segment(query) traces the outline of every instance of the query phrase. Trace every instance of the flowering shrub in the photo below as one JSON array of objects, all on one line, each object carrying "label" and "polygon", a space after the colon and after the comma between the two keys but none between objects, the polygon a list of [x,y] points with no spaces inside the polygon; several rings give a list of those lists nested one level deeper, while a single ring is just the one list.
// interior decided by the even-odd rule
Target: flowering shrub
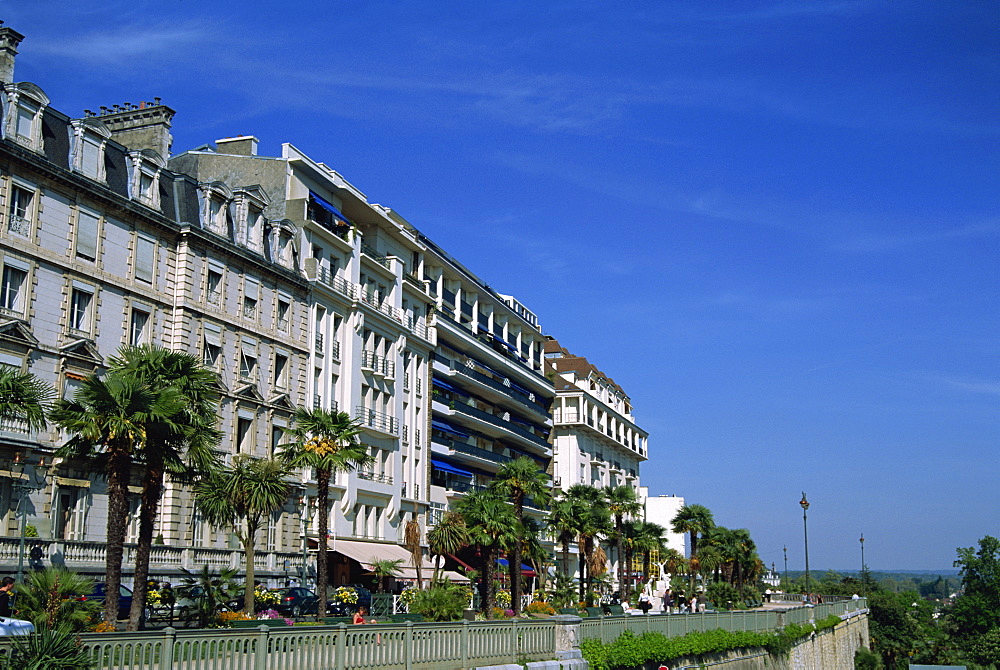
[{"label": "flowering shrub", "polygon": [[358,593],[353,587],[340,586],[330,594],[330,600],[337,602],[348,604],[356,604],[358,601]]},{"label": "flowering shrub", "polygon": [[548,602],[550,599],[550,594],[546,590],[540,589],[533,592],[532,597],[533,601]]},{"label": "flowering shrub", "polygon": [[272,591],[261,586],[257,586],[254,590],[254,596],[255,606],[259,607],[278,604],[282,598],[278,592]]},{"label": "flowering shrub", "polygon": [[228,626],[233,621],[243,621],[252,620],[252,617],[242,612],[223,612],[218,615],[219,623],[224,626]]},{"label": "flowering shrub", "polygon": [[287,625],[291,626],[295,624],[295,620],[285,617],[275,610],[271,609],[261,611],[258,615],[258,620],[269,619],[283,619]]},{"label": "flowering shrub", "polygon": [[507,590],[499,590],[496,594],[496,600],[499,607],[506,609],[510,607],[511,603],[511,593]]},{"label": "flowering shrub", "polygon": [[115,632],[117,629],[116,624],[106,621],[102,621],[96,625],[93,630],[98,633]]},{"label": "flowering shrub", "polygon": [[148,605],[157,606],[162,605],[161,593],[157,590],[154,589],[147,592],[147,599],[146,601]]},{"label": "flowering shrub", "polygon": [[508,609],[504,610],[504,616],[507,618],[511,618],[515,616],[515,612],[511,609]]},{"label": "flowering shrub", "polygon": [[418,590],[417,588],[409,587],[402,591],[400,595],[400,600],[409,608]]},{"label": "flowering shrub", "polygon": [[494,607],[491,611],[492,619],[501,619],[508,618],[508,616],[505,612],[509,611],[499,607]]},{"label": "flowering shrub", "polygon": [[556,612],[554,607],[545,602],[538,601],[534,601],[525,608],[525,612],[531,614],[543,614],[554,615]]}]

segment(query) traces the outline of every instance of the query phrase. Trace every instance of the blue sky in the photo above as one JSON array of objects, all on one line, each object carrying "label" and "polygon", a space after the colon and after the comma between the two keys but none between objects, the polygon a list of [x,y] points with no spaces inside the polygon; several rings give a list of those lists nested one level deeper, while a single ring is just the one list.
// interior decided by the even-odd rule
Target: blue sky
[{"label": "blue sky", "polygon": [[463,2],[270,3],[115,0],[100,2],[0,2],[0,18],[24,35],[15,78],[39,83],[58,108],[74,116],[103,105],[160,98],[176,110],[174,152],[233,135],[255,134],[267,155],[287,141],[335,168],[375,201],[394,208],[500,291],[514,294],[539,315],[544,330],[615,378],[633,398],[638,422],[650,432],[650,455],[641,477],[654,493],[675,494],[710,507],[721,525],[750,528],[765,561],[782,567],[782,546],[787,544],[790,569],[803,567],[800,493],[810,496],[810,567],[858,568],[861,532],[871,568],[950,569],[957,546],[971,546],[984,534],[1000,535],[1000,280],[1000,8],[996,3],[770,2],[737,3]]}]

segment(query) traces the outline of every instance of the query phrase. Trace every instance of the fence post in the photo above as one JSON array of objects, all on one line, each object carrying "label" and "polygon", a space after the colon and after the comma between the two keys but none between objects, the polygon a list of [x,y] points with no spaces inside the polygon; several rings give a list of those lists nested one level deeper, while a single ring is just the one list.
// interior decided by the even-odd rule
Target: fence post
[{"label": "fence post", "polygon": [[346,635],[347,627],[345,623],[336,624],[337,633],[336,648],[336,657],[335,661],[337,670],[345,670],[346,666]]},{"label": "fence post", "polygon": [[267,670],[269,658],[268,647],[269,626],[263,624],[258,627],[258,634],[255,641],[256,647],[254,654],[254,670]]},{"label": "fence post", "polygon": [[469,643],[469,620],[462,620],[462,633],[460,642],[461,652],[461,666],[465,668],[469,667],[468,661]]},{"label": "fence post", "polygon": [[518,620],[515,618],[511,620],[511,628],[513,637],[511,647],[511,658],[513,664],[518,662],[519,645],[518,628]]},{"label": "fence post", "polygon": [[407,620],[405,623],[404,656],[405,670],[411,670],[413,662],[412,656],[413,638],[413,621]]},{"label": "fence post", "polygon": [[163,630],[164,636],[160,658],[160,667],[169,668],[173,667],[173,659],[176,636],[176,629],[172,627],[168,627]]},{"label": "fence post", "polygon": [[556,615],[548,619],[555,624],[555,658],[560,659],[574,658],[579,652],[579,625],[582,621],[581,617],[573,615]]}]

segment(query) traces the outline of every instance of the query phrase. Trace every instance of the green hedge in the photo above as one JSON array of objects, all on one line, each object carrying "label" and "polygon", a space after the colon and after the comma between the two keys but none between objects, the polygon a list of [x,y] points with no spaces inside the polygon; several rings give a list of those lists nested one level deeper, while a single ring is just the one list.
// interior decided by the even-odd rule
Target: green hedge
[{"label": "green hedge", "polygon": [[735,632],[718,629],[702,632],[694,632],[683,636],[669,638],[660,633],[647,633],[637,636],[627,630],[615,641],[607,645],[596,639],[582,640],[580,647],[583,655],[593,670],[609,670],[639,666],[645,663],[668,663],[682,657],[694,657],[740,649],[762,649],[774,655],[786,655],[796,641],[816,631],[831,628],[842,620],[834,615],[820,621],[814,626],[810,624],[790,624],[773,633]]}]

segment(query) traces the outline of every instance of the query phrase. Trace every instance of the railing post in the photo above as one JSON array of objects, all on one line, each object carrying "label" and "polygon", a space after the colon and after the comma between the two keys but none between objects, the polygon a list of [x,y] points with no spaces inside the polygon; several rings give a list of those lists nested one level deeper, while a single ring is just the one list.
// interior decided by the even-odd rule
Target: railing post
[{"label": "railing post", "polygon": [[575,654],[579,654],[579,625],[582,621],[581,617],[572,615],[556,615],[548,619],[555,624],[555,655],[557,659],[573,658]]},{"label": "railing post", "polygon": [[256,649],[254,655],[254,670],[267,670],[269,658],[268,647],[269,626],[263,624],[258,627],[258,634],[256,638]]},{"label": "railing post", "polygon": [[516,618],[511,619],[511,629],[513,638],[511,642],[511,660],[513,664],[518,662],[519,645],[518,630],[518,622]]},{"label": "railing post", "polygon": [[173,662],[174,649],[176,638],[176,629],[172,627],[168,627],[163,630],[164,637],[162,645],[163,645],[160,656],[160,667],[165,668],[173,668]]},{"label": "railing post", "polygon": [[461,667],[468,668],[469,642],[470,637],[469,624],[469,620],[462,620],[462,631],[460,643],[461,651]]},{"label": "railing post", "polygon": [[407,620],[405,622],[404,651],[404,658],[405,670],[411,670],[413,662],[412,659],[413,635],[413,621]]},{"label": "railing post", "polygon": [[336,624],[337,632],[335,666],[337,670],[345,670],[346,666],[346,635],[347,627],[345,623]]}]

